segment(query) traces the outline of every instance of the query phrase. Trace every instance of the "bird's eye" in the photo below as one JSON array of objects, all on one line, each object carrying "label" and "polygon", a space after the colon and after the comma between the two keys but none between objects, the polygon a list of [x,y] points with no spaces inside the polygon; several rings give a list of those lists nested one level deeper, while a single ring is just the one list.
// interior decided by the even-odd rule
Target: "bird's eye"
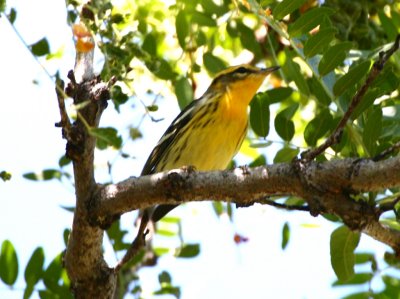
[{"label": "bird's eye", "polygon": [[242,73],[243,74],[248,72],[248,70],[244,67],[240,67],[235,71],[238,73]]}]

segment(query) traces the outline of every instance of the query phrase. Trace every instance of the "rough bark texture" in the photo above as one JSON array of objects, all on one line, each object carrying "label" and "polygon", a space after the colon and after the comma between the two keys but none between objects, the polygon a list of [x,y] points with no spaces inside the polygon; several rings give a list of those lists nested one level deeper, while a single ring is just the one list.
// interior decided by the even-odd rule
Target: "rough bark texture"
[{"label": "rough bark texture", "polygon": [[330,213],[338,216],[352,229],[359,230],[392,247],[396,252],[400,252],[400,233],[383,226],[378,220],[380,213],[377,207],[369,205],[363,201],[354,201],[351,196],[364,192],[377,191],[392,187],[400,186],[400,156],[383,161],[376,162],[369,160],[351,159],[337,160],[321,163],[314,162],[309,164],[305,170],[306,178],[300,177],[292,163],[266,166],[254,168],[238,168],[231,171],[197,172],[185,170],[177,170],[136,178],[130,178],[122,182],[101,187],[96,196],[96,203],[92,207],[92,221],[103,225],[120,214],[137,209],[141,209],[158,204],[177,204],[185,202],[210,200],[231,201],[244,205],[255,203],[263,203],[266,196],[275,196],[290,195],[304,198],[312,208],[311,212],[317,215],[321,213]]},{"label": "rough bark texture", "polygon": [[108,88],[93,73],[93,51],[78,54],[74,72],[70,72],[68,76],[71,81],[64,92],[73,99],[75,105],[82,105],[83,108],[79,109],[77,121],[71,125],[65,114],[63,94],[57,87],[61,118],[61,123],[56,125],[63,127],[63,137],[67,139],[66,154],[73,162],[73,166],[76,196],[76,206],[72,228],[64,258],[64,264],[71,282],[72,291],[76,298],[113,298],[116,287],[116,275],[107,265],[103,258],[102,251],[103,230],[97,226],[92,226],[88,220],[88,206],[97,187],[94,177],[94,152],[96,140],[89,132],[89,128],[95,128],[99,126],[101,115],[107,104],[106,100],[109,98]]}]

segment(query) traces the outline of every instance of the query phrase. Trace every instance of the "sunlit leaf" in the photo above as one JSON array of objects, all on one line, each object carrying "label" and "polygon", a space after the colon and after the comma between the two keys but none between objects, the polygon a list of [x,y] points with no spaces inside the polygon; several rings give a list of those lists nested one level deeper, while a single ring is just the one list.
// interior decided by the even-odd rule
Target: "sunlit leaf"
[{"label": "sunlit leaf", "polygon": [[278,3],[274,9],[273,12],[274,18],[278,20],[282,19],[282,18],[291,13],[300,7],[306,0],[285,0],[283,1]]},{"label": "sunlit leaf", "polygon": [[189,32],[189,27],[185,12],[184,10],[180,10],[176,17],[175,24],[177,36],[181,48],[185,49],[186,47],[186,37],[188,36]]},{"label": "sunlit leaf", "polygon": [[298,149],[287,148],[283,148],[277,152],[274,158],[274,163],[277,163],[290,162],[298,155],[299,151]]},{"label": "sunlit leaf", "polygon": [[315,35],[314,35],[309,38],[306,42],[304,48],[304,55],[307,57],[311,57],[323,52],[329,45],[334,38],[334,36],[337,32],[338,31],[334,28],[327,28],[319,30]]},{"label": "sunlit leaf", "polygon": [[225,69],[227,67],[226,66],[225,62],[221,59],[215,56],[211,53],[210,52],[206,52],[203,56],[203,62],[205,67],[210,73],[215,74]]},{"label": "sunlit leaf", "polygon": [[296,37],[308,32],[317,26],[322,22],[324,18],[334,13],[335,12],[331,8],[323,7],[319,7],[310,10],[304,14],[293,23],[289,25],[288,32],[292,37]]},{"label": "sunlit leaf", "polygon": [[323,76],[334,70],[337,66],[341,65],[346,57],[348,51],[353,47],[353,43],[351,42],[342,42],[331,47],[324,53],[322,58],[318,66],[318,70],[321,76]]},{"label": "sunlit leaf", "polygon": [[108,146],[111,146],[117,149],[121,148],[122,142],[122,138],[118,135],[118,131],[114,128],[110,127],[107,127],[103,128],[91,128],[89,132],[91,135],[97,138],[97,145],[99,149],[104,149]]},{"label": "sunlit leaf", "polygon": [[354,273],[354,266],[355,260],[354,255],[354,251],[358,244],[360,239],[360,233],[351,231],[350,229],[345,226],[339,226],[331,235],[330,245],[331,263],[333,269],[335,273],[339,280],[344,282],[349,280],[353,277]]},{"label": "sunlit leaf", "polygon": [[176,256],[182,258],[192,258],[197,256],[200,252],[200,245],[198,244],[186,244],[177,250],[177,252]]},{"label": "sunlit leaf", "polygon": [[336,96],[340,95],[349,88],[353,87],[365,76],[369,69],[371,65],[371,61],[364,61],[364,62],[352,68],[344,75],[338,79],[333,87],[333,91]]},{"label": "sunlit leaf", "polygon": [[12,176],[12,174],[6,171],[0,171],[0,177],[4,182],[10,180]]},{"label": "sunlit leaf", "polygon": [[193,100],[194,96],[192,87],[189,81],[186,77],[182,77],[176,82],[175,87],[175,93],[177,97],[180,109],[182,110],[184,108]]},{"label": "sunlit leaf", "polygon": [[18,260],[16,251],[13,245],[9,240],[5,240],[2,244],[0,254],[0,279],[7,285],[12,286],[16,281],[18,274],[19,267],[18,266]]},{"label": "sunlit leaf", "polygon": [[283,250],[286,249],[287,246],[290,238],[290,228],[288,222],[285,222],[285,223],[282,229],[282,240],[281,247]]}]

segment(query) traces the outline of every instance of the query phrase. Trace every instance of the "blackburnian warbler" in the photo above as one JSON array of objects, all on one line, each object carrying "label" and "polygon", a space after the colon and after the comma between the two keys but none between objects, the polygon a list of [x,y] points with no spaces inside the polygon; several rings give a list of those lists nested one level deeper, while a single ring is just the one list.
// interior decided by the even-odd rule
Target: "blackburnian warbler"
[{"label": "blackburnian warbler", "polygon": [[[175,169],[185,166],[193,166],[199,171],[220,170],[225,169],[231,160],[238,151],[247,133],[248,121],[248,105],[264,80],[271,73],[280,67],[259,68],[248,65],[240,65],[231,67],[217,74],[211,84],[202,97],[190,103],[173,121],[151,153],[142,171],[142,175],[146,175],[167,170]],[[149,217],[155,222],[165,216],[176,205],[161,205],[147,211]]]}]

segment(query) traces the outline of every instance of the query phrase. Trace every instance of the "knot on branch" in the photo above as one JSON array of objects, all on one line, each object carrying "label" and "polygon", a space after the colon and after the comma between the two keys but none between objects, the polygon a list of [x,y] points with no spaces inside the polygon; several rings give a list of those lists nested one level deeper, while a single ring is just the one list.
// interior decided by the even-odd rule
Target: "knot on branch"
[{"label": "knot on branch", "polygon": [[340,215],[342,220],[344,224],[354,231],[363,231],[364,229],[369,223],[378,221],[379,217],[375,211],[374,207],[370,206],[366,202],[362,201],[357,202],[349,196],[344,196],[345,198],[353,208],[354,209]]},{"label": "knot on branch", "polygon": [[[103,82],[99,76],[96,76],[91,79],[78,83],[72,70],[67,74],[70,81],[64,89],[64,82],[57,79],[56,89],[61,119],[61,121],[55,125],[62,128],[62,137],[67,140],[66,151],[66,156],[74,161],[81,161],[81,157],[85,154],[88,146],[93,147],[95,143],[94,138],[89,134],[92,127],[97,127],[102,113],[107,106],[107,100],[110,99],[110,87],[116,82],[114,77],[107,83]],[[72,125],[67,114],[64,101],[66,97],[71,97],[73,100],[78,118]],[[90,137],[94,140],[89,141]]]},{"label": "knot on branch", "polygon": [[86,202],[86,206],[88,218],[88,222],[91,226],[100,228],[103,230],[109,229],[114,222],[120,219],[120,214],[104,214],[100,216],[95,213],[100,203],[102,193],[106,185],[98,184],[96,190],[93,192],[91,192],[91,199]]},{"label": "knot on branch", "polygon": [[185,167],[181,168],[182,172],[178,173],[179,172],[174,172],[168,173],[166,180],[163,180],[162,182],[165,193],[166,198],[170,198],[178,201],[182,201],[182,197],[178,194],[182,193],[182,190],[186,190],[186,191],[191,189],[191,185],[187,182],[188,175],[193,174],[195,171],[195,167],[191,166],[188,167]]},{"label": "knot on branch", "polygon": [[96,76],[89,80],[85,80],[81,83],[77,83],[74,73],[71,69],[67,76],[70,80],[65,90],[66,95],[73,98],[74,104],[77,105],[89,100],[89,101],[94,102],[100,102],[106,109],[107,102],[110,98],[110,93],[109,88],[116,82],[114,77],[107,83],[102,81],[100,76]]}]

